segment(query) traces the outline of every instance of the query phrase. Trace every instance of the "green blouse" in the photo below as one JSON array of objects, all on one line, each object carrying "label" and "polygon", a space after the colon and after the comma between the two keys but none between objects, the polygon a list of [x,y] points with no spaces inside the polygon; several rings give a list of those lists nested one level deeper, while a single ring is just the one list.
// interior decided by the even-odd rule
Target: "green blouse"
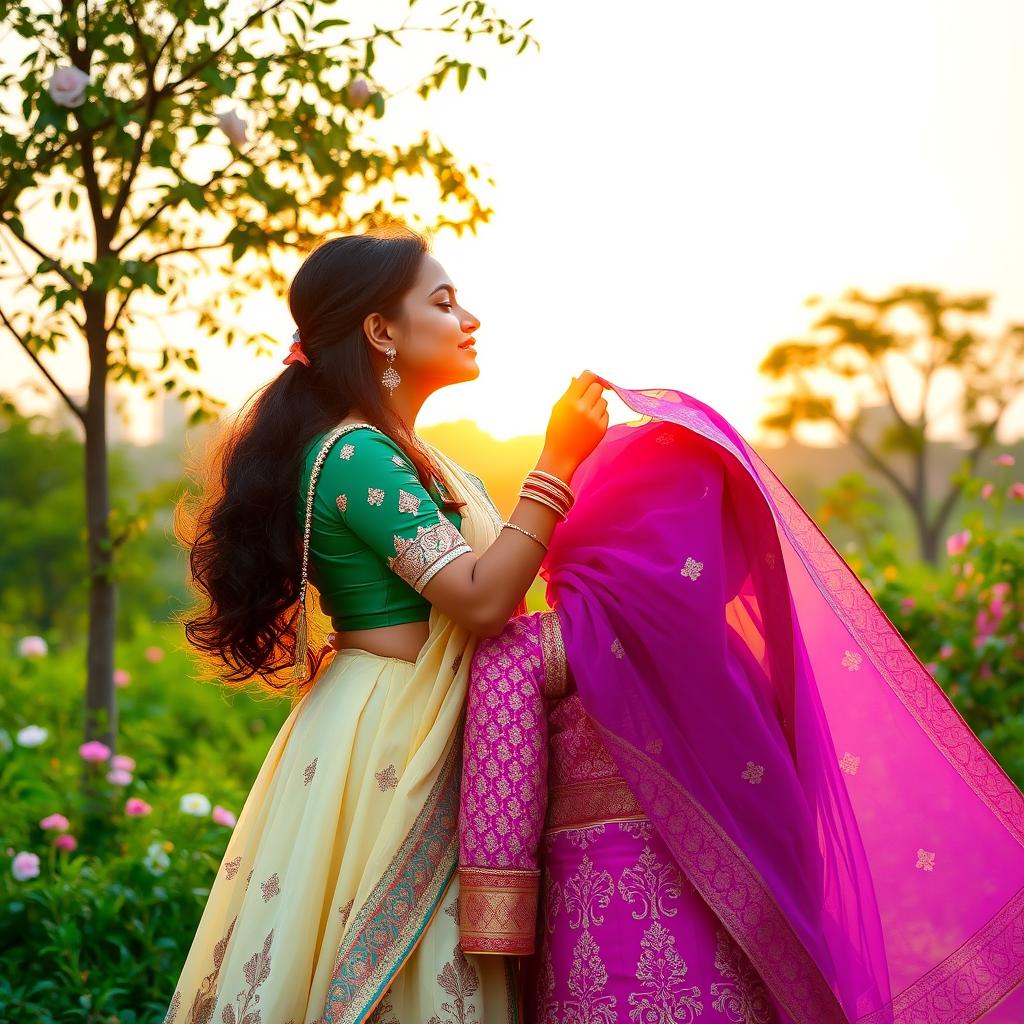
[{"label": "green blouse", "polygon": [[[431,605],[420,595],[425,585],[443,566],[472,549],[458,530],[462,522],[460,513],[443,511],[438,504],[448,493],[436,479],[432,485],[434,495],[425,490],[401,447],[389,436],[370,424],[347,424],[322,463],[315,489],[310,530],[308,576],[321,595],[321,605],[336,630],[353,630],[429,619]],[[301,474],[297,509],[300,537],[303,533],[309,481],[316,458],[332,428],[314,438],[307,449]],[[481,480],[467,473],[489,501]]]}]

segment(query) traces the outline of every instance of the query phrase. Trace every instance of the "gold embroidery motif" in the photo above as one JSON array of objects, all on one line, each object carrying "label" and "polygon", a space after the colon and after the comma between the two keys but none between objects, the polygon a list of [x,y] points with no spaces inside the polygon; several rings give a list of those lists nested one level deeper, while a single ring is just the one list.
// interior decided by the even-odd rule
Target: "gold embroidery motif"
[{"label": "gold embroidery motif", "polygon": [[620,776],[553,786],[550,793],[544,832],[568,829],[578,829],[605,822],[630,819],[642,819],[646,816],[626,782]]},{"label": "gold embroidery motif", "polygon": [[268,879],[261,883],[261,891],[264,902],[267,902],[280,893],[279,876],[275,871]]},{"label": "gold embroidery motif", "polygon": [[245,889],[247,892],[253,873],[254,869],[251,869],[247,876],[245,885]]},{"label": "gold embroidery motif", "polygon": [[848,650],[844,650],[844,654],[840,664],[850,671],[855,671],[859,669],[862,661],[862,657],[859,653]]},{"label": "gold embroidery motif", "polygon": [[698,986],[685,984],[688,967],[675,946],[675,938],[659,922],[653,922],[641,940],[642,953],[636,969],[637,980],[646,991],[638,991],[629,995],[629,1003],[635,1009],[629,1014],[633,1021],[668,1021],[688,1024],[703,1012],[703,1004],[699,1001],[700,991]]},{"label": "gold embroidery motif", "polygon": [[[584,930],[574,949],[572,964],[567,984],[576,999],[566,999],[563,1004],[566,1021],[578,1022],[588,1024],[616,1024],[618,1018],[616,1010],[616,996],[603,994],[608,978],[607,970],[600,955],[600,948],[589,932]],[[672,1019],[652,1017],[651,1020]]]},{"label": "gold embroidery motif", "polygon": [[228,880],[232,880],[236,876],[240,866],[242,859],[240,855],[224,863],[224,867],[225,875]]},{"label": "gold embroidery motif", "polygon": [[316,770],[318,758],[314,757],[312,761],[304,770],[304,785],[308,786],[314,776]]},{"label": "gold embroidery motif", "polygon": [[339,915],[341,919],[341,926],[343,931],[346,926],[354,904],[354,900],[350,900],[345,904],[338,908]]},{"label": "gold embroidery motif", "polygon": [[369,504],[378,507],[382,505],[386,493],[381,489],[372,487],[368,487],[367,500]]},{"label": "gold embroidery motif", "polygon": [[861,760],[860,756],[856,756],[848,752],[845,752],[839,763],[842,770],[845,774],[853,775],[857,774]]},{"label": "gold embroidery motif", "polygon": [[663,748],[663,740],[659,737],[652,737],[645,745],[646,752],[655,756],[661,753]]},{"label": "gold embroidery motif", "polygon": [[347,511],[347,497],[344,493],[336,497],[336,504],[339,510],[343,512]]},{"label": "gold embroidery motif", "polygon": [[168,1009],[163,1020],[162,1024],[173,1024],[177,1016],[181,1003],[181,991],[175,991]]},{"label": "gold embroidery motif", "polygon": [[452,673],[456,674],[461,664],[462,658],[463,656],[461,651],[453,661],[451,669]]},{"label": "gold embroidery motif", "polygon": [[916,867],[930,872],[934,870],[935,853],[922,849],[917,850],[917,860]]},{"label": "gold embroidery motif", "polygon": [[401,1024],[394,1015],[395,1011],[390,998],[390,989],[382,998],[380,1002],[370,1015],[366,1020],[366,1024]]},{"label": "gold embroidery motif", "polygon": [[566,834],[571,845],[585,851],[589,845],[597,842],[600,837],[605,833],[606,827],[605,823],[599,823],[579,829],[571,829]]},{"label": "gold embroidery motif", "polygon": [[355,450],[354,444],[346,443],[341,446],[339,454],[341,459],[346,460],[350,460]]},{"label": "gold embroidery motif", "polygon": [[614,637],[610,650],[617,659],[623,658],[625,653],[624,648],[618,637]]},{"label": "gold embroidery motif", "polygon": [[440,1003],[442,1010],[449,1016],[444,1022],[435,1016],[429,1024],[471,1024],[478,1024],[476,1006],[468,1000],[480,988],[480,979],[476,967],[468,960],[459,944],[453,948],[453,959],[445,964],[441,972],[437,977],[438,984],[451,1000]]},{"label": "gold embroidery motif", "polygon": [[659,862],[650,847],[645,844],[637,862],[633,866],[624,868],[618,884],[619,895],[630,905],[639,904],[639,909],[632,910],[632,916],[636,921],[649,917],[656,921],[660,916],[671,917],[677,915],[677,909],[666,905],[668,899],[678,899],[681,893],[680,876],[674,864]]},{"label": "gold embroidery motif", "polygon": [[752,785],[758,784],[762,781],[765,770],[764,766],[748,761],[744,770],[740,776]]},{"label": "gold embroidery motif", "polygon": [[396,788],[398,784],[398,779],[394,764],[388,764],[386,767],[375,773],[375,777],[379,788],[382,793]]},{"label": "gold embroidery motif", "polygon": [[274,933],[272,928],[264,940],[262,951],[255,953],[245,963],[243,969],[244,978],[249,987],[247,992],[239,994],[237,998],[243,1000],[236,1014],[235,1007],[232,1003],[225,1006],[221,1014],[221,1024],[262,1024],[261,1010],[256,1007],[260,997],[256,993],[256,989],[269,978],[271,970],[270,950]]},{"label": "gold embroidery motif", "polygon": [[387,559],[388,566],[419,593],[438,571],[459,555],[472,551],[471,547],[451,522],[439,513],[439,522],[428,527],[418,526],[416,538],[407,539],[395,534],[394,541],[396,556]]},{"label": "gold embroidery motif", "polygon": [[407,512],[413,514],[417,514],[421,503],[421,498],[408,492],[400,488],[399,493],[398,506],[399,512]]},{"label": "gold embroidery motif", "polygon": [[714,965],[725,980],[710,984],[710,994],[713,998],[712,1007],[734,1024],[773,1024],[775,1017],[765,984],[753,967],[749,960],[724,929],[718,928],[716,932],[716,945]]},{"label": "gold embroidery motif", "polygon": [[680,571],[680,575],[685,576],[694,581],[697,580],[704,566],[704,563],[696,560],[691,557],[687,557],[686,562]]},{"label": "gold embroidery motif", "polygon": [[585,853],[574,876],[567,880],[564,893],[565,904],[569,919],[569,924],[572,929],[589,929],[591,925],[600,926],[604,921],[604,917],[596,912],[600,909],[607,908],[614,890],[611,874],[607,870],[595,871],[593,863]]},{"label": "gold embroidery motif", "polygon": [[[212,1017],[217,999],[217,981],[234,927],[237,920],[237,915],[230,924],[225,934],[214,947],[213,960],[214,970],[203,979],[194,997],[187,1019],[186,1024],[208,1024]],[[169,1024],[174,1020],[178,1007],[172,999],[173,1015],[168,1011]],[[180,995],[177,1002],[180,1006]]]}]

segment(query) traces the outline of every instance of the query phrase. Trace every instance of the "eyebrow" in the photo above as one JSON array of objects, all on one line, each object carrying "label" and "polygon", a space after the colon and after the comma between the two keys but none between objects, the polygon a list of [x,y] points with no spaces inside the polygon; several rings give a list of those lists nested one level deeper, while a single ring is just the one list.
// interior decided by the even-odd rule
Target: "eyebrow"
[{"label": "eyebrow", "polygon": [[450,291],[453,297],[454,297],[456,289],[450,284],[441,284],[434,289],[427,297],[430,297],[437,292],[446,289]]}]

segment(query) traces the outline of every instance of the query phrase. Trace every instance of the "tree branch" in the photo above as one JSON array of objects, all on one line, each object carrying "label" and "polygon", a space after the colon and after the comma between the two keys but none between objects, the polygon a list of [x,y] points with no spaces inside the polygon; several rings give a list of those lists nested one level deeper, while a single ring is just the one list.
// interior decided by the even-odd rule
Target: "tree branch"
[{"label": "tree branch", "polygon": [[78,406],[64,390],[41,361],[38,356],[29,346],[26,340],[16,329],[2,309],[0,309],[0,319],[8,330],[12,334],[40,371],[73,413],[84,426],[85,422],[85,409]]},{"label": "tree branch", "polygon": [[26,237],[18,233],[8,224],[0,219],[0,224],[4,224],[15,238],[45,261],[51,264],[53,270],[59,274],[65,281],[78,295],[82,295],[84,290],[79,282],[54,259],[43,251]]}]

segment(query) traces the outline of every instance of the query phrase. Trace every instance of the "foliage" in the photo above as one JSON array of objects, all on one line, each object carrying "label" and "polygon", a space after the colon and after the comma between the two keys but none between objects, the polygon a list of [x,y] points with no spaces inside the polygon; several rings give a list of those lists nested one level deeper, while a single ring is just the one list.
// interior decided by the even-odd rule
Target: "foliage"
[{"label": "foliage", "polygon": [[[118,650],[118,665],[132,677],[121,693],[124,714],[120,748],[138,763],[128,786],[105,783],[106,764],[89,765],[78,754],[83,711],[80,703],[81,649],[33,658],[17,657],[11,628],[0,631],[0,669],[6,684],[0,695],[0,724],[12,738],[26,725],[39,724],[50,733],[41,747],[25,748],[5,740],[0,751],[0,782],[7,806],[0,832],[0,1020],[150,1023],[162,1019],[231,831],[206,816],[191,816],[178,809],[181,796],[196,791],[237,815],[274,736],[290,709],[287,701],[227,693],[220,688],[191,681],[187,655],[172,649],[180,635],[175,627],[152,628]],[[43,831],[38,823],[55,812],[66,816],[79,847],[71,853],[54,849],[55,831]],[[83,771],[97,774],[104,804],[97,815],[82,804],[77,783]],[[11,873],[12,857],[21,850],[40,854],[40,877],[19,881]],[[147,816],[129,817],[124,810],[128,797],[139,797],[153,808]]]},{"label": "foliage", "polygon": [[[813,338],[787,340],[773,346],[758,370],[780,384],[771,409],[761,420],[763,428],[795,437],[806,425],[824,425],[853,446],[867,467],[880,477],[911,513],[922,559],[936,566],[940,541],[962,492],[984,453],[991,449],[1008,410],[1024,392],[1024,323],[1008,324],[997,338],[986,334],[973,319],[989,314],[989,295],[954,296],[923,286],[901,286],[875,298],[853,288],[830,304],[815,295],[807,305],[826,305],[812,325]],[[972,439],[958,472],[947,479],[937,501],[933,502],[934,433],[948,428],[950,419]]]}]

